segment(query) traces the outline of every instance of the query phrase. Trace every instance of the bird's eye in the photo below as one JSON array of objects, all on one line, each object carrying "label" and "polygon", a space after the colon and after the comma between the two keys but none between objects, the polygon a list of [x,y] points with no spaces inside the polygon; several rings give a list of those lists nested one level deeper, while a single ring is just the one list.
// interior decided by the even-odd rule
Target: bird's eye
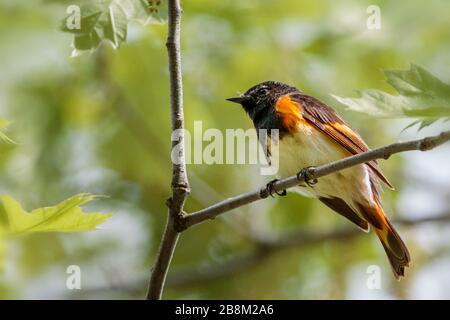
[{"label": "bird's eye", "polygon": [[258,94],[261,95],[265,95],[269,93],[269,89],[267,87],[263,87],[259,89],[258,90]]}]

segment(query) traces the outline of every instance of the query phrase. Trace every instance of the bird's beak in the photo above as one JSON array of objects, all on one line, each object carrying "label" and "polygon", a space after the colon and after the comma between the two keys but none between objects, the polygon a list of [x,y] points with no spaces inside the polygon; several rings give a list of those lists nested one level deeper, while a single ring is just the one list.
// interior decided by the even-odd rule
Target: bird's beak
[{"label": "bird's beak", "polygon": [[237,97],[234,97],[226,99],[227,100],[235,103],[242,104],[242,103],[251,99],[251,97],[244,94],[241,95]]}]

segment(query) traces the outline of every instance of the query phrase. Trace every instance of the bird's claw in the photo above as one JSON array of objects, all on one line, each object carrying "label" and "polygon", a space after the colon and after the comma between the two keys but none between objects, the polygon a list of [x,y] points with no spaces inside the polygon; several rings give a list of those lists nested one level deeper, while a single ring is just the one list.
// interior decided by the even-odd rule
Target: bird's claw
[{"label": "bird's claw", "polygon": [[316,167],[310,166],[303,169],[299,172],[297,174],[297,178],[299,181],[302,180],[310,187],[312,188],[318,181],[317,179],[313,177],[312,172],[315,168]]},{"label": "bird's claw", "polygon": [[287,191],[285,190],[279,191],[275,191],[273,186],[275,182],[279,181],[279,179],[275,179],[266,184],[266,189],[267,191],[270,196],[274,198],[274,193],[279,196],[285,196],[287,195]]}]

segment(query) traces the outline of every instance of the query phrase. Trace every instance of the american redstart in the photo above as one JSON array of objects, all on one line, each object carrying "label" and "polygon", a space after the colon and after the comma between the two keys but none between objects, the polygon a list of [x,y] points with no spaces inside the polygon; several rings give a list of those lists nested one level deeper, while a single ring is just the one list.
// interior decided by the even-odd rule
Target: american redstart
[{"label": "american redstart", "polygon": [[[270,162],[278,161],[278,178],[296,175],[303,168],[322,165],[369,150],[365,142],[333,109],[317,99],[303,93],[295,87],[277,81],[267,81],[254,86],[242,95],[227,100],[240,104],[253,121],[255,128],[268,130],[278,129],[279,139],[277,148],[271,148],[267,153]],[[365,164],[352,167],[323,177],[313,183],[308,182],[291,189],[301,194],[319,199],[323,203],[367,232],[371,226],[381,242],[397,279],[404,275],[404,268],[409,266],[410,256],[406,246],[383,211],[380,195],[381,181],[392,189],[392,185],[383,174],[377,162],[371,161]]]}]

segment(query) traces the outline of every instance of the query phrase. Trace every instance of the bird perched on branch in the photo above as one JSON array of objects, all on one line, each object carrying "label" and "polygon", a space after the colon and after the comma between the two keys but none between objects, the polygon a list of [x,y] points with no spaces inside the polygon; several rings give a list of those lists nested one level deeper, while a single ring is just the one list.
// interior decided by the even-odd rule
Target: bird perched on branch
[{"label": "bird perched on branch", "polygon": [[[278,142],[278,148],[271,148],[266,152],[270,162],[275,163],[279,167],[277,178],[297,175],[303,168],[322,165],[369,150],[365,142],[333,109],[314,97],[306,95],[294,87],[277,81],[267,81],[254,86],[242,95],[227,100],[240,104],[253,121],[255,129],[266,129],[269,133],[267,146]],[[371,226],[381,242],[397,279],[404,276],[404,269],[409,266],[410,256],[406,246],[384,212],[379,192],[381,182],[392,188],[390,183],[381,171],[376,161],[371,161],[365,164],[352,167],[323,177],[316,181],[309,181],[292,189],[301,194],[319,199],[323,203],[367,232]],[[269,132],[274,129],[279,129],[279,141],[273,141]],[[267,186],[270,191],[271,182]]]}]

